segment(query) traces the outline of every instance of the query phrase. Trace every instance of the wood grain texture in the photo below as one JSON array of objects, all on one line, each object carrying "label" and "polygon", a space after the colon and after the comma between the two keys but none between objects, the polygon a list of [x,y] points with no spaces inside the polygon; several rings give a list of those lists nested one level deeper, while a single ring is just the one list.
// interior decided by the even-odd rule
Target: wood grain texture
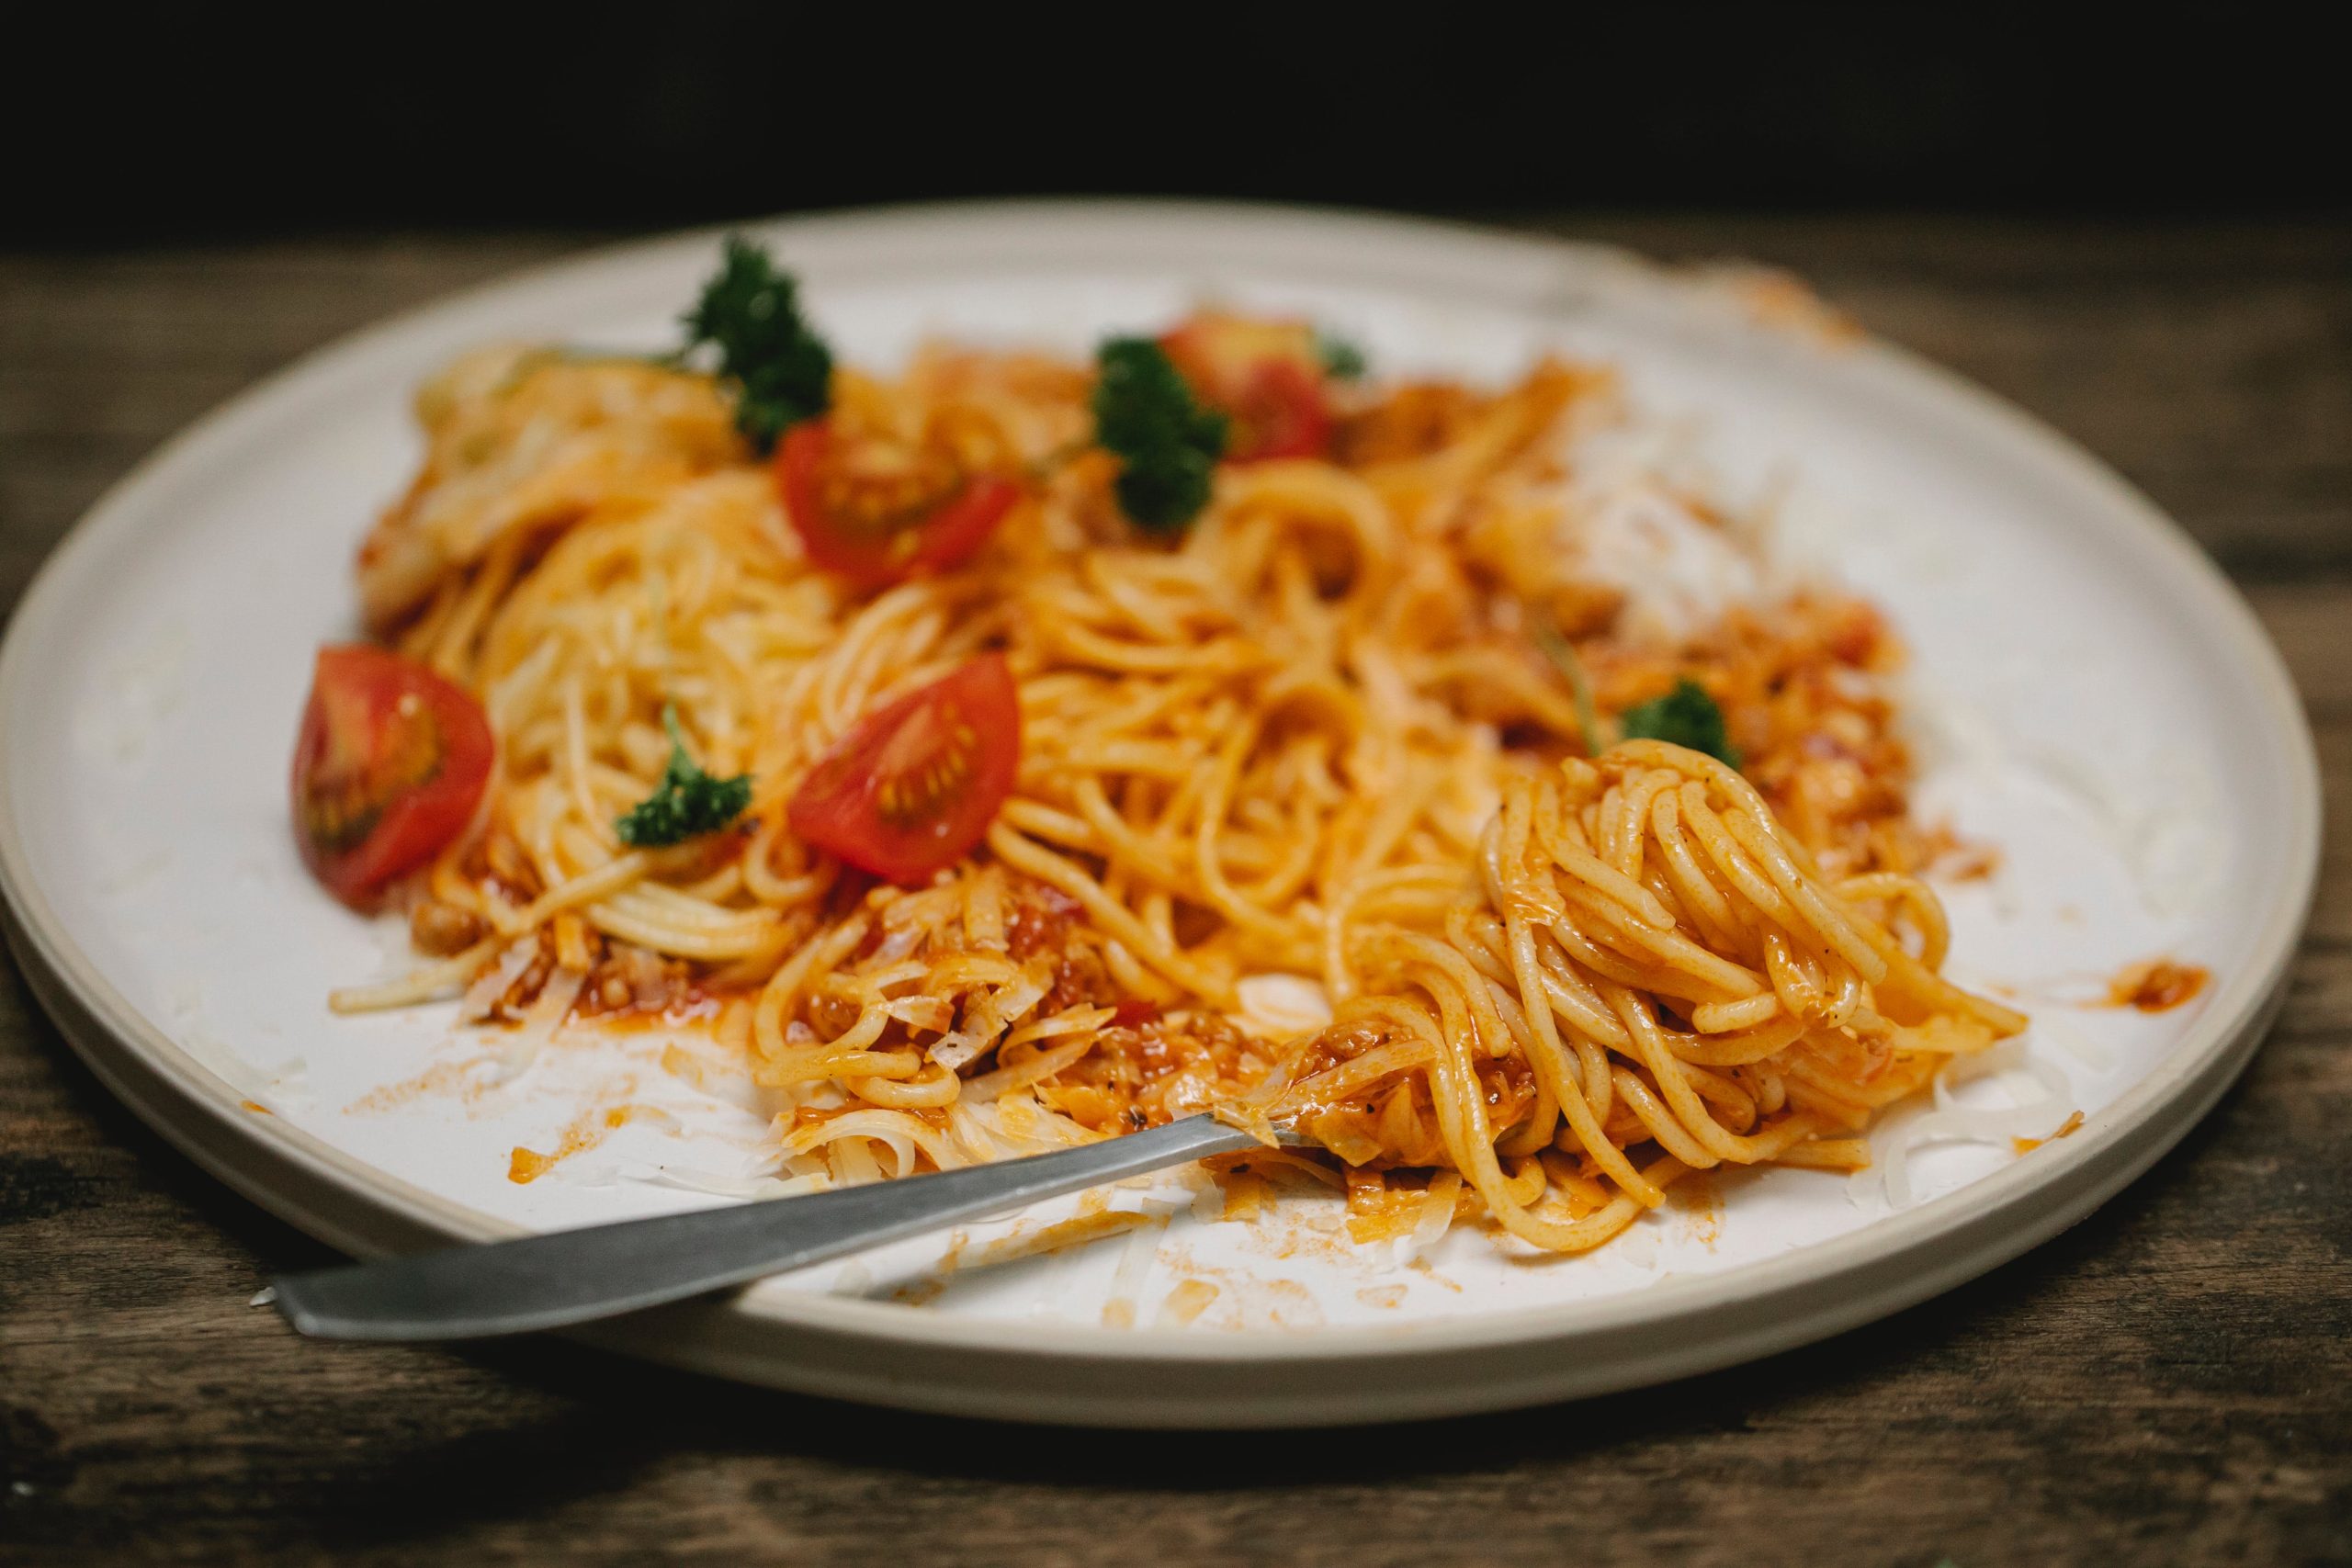
[{"label": "wood grain texture", "polygon": [[[2239,1088],[2150,1175],[2067,1235],[1990,1276],[1885,1323],[1734,1371],[1581,1404],[1366,1434],[1169,1438],[1029,1431],[883,1414],[727,1387],[548,1343],[476,1351],[303,1345],[246,1300],[268,1273],[325,1260],[324,1251],[207,1180],[108,1099],[0,964],[0,1563],[266,1561],[989,1562],[1687,1563],[2321,1563],[2352,1560],[2352,227],[2082,229],[1941,220],[1810,220],[1688,219],[1543,224],[1683,260],[1742,254],[1798,270],[1873,329],[1974,377],[2083,441],[2177,515],[2238,579],[2289,658],[2321,737],[2330,830],[2322,894],[2279,1025]],[[0,605],[98,492],[176,427],[300,352],[363,322],[584,242],[524,237],[356,241],[186,254],[0,259]]]}]

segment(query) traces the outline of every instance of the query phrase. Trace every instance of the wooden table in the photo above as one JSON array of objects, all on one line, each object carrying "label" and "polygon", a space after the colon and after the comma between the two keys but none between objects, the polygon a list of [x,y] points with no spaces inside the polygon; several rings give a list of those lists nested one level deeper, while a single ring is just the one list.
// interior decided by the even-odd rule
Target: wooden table
[{"label": "wooden table", "polygon": [[[2087,444],[2187,525],[2243,585],[2301,682],[2328,773],[2330,844],[2320,899],[2281,1021],[2242,1085],[2151,1174],[2064,1237],[1939,1301],[1827,1343],[1679,1385],[1544,1410],[1372,1433],[1161,1438],[1023,1430],[867,1411],[723,1386],[546,1343],[472,1352],[304,1345],[247,1300],[265,1276],[327,1255],[205,1178],[109,1100],[0,964],[0,1562],[267,1561],[788,1559],[824,1562],[1777,1563],[2250,1563],[2352,1562],[2352,228],[2088,228],[1938,220],[1673,220],[1550,224],[1682,259],[1742,254],[1801,270],[1871,327],[1975,377]],[[0,256],[0,604],[8,604],[82,508],[159,440],[240,387],[352,326],[586,242],[535,237],[387,239],[113,256]]]}]

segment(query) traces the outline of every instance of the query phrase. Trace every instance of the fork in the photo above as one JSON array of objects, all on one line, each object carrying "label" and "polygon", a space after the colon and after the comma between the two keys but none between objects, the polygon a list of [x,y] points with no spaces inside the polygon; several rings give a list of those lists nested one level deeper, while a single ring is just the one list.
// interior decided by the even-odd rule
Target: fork
[{"label": "fork", "polygon": [[[797,1197],[592,1226],[278,1277],[273,1304],[306,1337],[344,1340],[420,1341],[477,1338],[570,1326],[709,1293],[969,1219],[1001,1214],[1033,1202],[1203,1157],[1264,1146],[1259,1137],[1203,1114],[1152,1129],[1053,1153]],[[1304,1141],[1286,1132],[1277,1135],[1286,1145]]]}]

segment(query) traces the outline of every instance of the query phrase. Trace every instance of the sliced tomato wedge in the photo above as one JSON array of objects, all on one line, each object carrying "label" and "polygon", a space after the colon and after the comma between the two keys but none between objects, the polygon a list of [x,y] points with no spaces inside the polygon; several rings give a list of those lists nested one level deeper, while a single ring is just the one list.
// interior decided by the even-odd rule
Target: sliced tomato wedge
[{"label": "sliced tomato wedge", "polygon": [[1263,362],[1252,372],[1227,410],[1233,421],[1232,446],[1227,461],[1242,463],[1326,456],[1330,449],[1334,423],[1321,375],[1286,358]]},{"label": "sliced tomato wedge", "polygon": [[993,654],[971,660],[944,678],[864,716],[817,763],[788,804],[788,824],[802,840],[854,866],[903,885],[918,885],[962,857],[979,840],[1013,787],[1020,760],[1019,711],[1015,685],[1002,657]]},{"label": "sliced tomato wedge", "polygon": [[428,861],[464,829],[477,807],[492,768],[495,743],[483,708],[470,694],[426,667],[378,647],[355,645],[321,649],[290,772],[293,820],[301,857],[322,884],[346,903],[363,908],[399,875]]},{"label": "sliced tomato wedge", "polygon": [[935,471],[944,459],[930,456],[931,473],[924,472],[926,455],[893,448],[886,465],[861,464],[854,445],[836,441],[831,420],[811,420],[792,427],[778,446],[775,470],[789,517],[814,563],[868,590],[951,569],[977,551],[1019,499],[1020,488],[1009,479],[992,476],[965,477]]},{"label": "sliced tomato wedge", "polygon": [[1325,456],[1330,449],[1335,424],[1325,372],[1311,327],[1303,321],[1258,320],[1215,312],[1197,314],[1162,337],[1160,344],[1204,400],[1228,415],[1233,423],[1224,461],[1239,463]]}]

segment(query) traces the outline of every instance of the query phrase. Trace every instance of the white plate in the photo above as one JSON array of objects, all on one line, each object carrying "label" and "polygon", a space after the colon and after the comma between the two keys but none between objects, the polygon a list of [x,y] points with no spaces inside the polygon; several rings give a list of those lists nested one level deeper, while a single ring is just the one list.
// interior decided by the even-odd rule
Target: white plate
[{"label": "white plate", "polygon": [[[1738,290],[1668,276],[1612,253],[1388,220],[1216,206],[1032,205],[886,212],[762,225],[847,357],[888,361],[928,332],[1085,347],[1100,331],[1160,321],[1203,296],[1306,310],[1366,344],[1380,367],[1502,377],[1547,346],[1618,361],[1643,406],[1679,418],[1733,499],[1778,489],[1785,556],[1824,561],[1888,607],[1913,649],[1928,766],[1921,800],[2007,852],[1995,881],[1952,891],[1960,976],[2019,987],[2037,1015],[2025,1074],[1962,1089],[1972,1103],[2052,1093],[2048,1122],[2086,1111],[2081,1131],[2025,1156],[1987,1144],[1940,1144],[1909,1161],[1914,1201],[1891,1204],[1883,1182],[1786,1169],[1721,1179],[1589,1258],[1531,1261],[1463,1231],[1419,1260],[1335,1242],[1332,1204],[1297,1198],[1259,1225],[1194,1219],[1176,1187],[1114,1196],[1150,1216],[1131,1238],[928,1282],[944,1237],[598,1330],[604,1343],[752,1381],[865,1400],[1006,1417],[1170,1427],[1356,1421],[1475,1410],[1623,1388],[1784,1348],[1897,1310],[2006,1260],[2085,1214],[2167,1149],[2242,1068],[2276,1005],[2316,873],[2319,795],[2311,741],[2285,674],[2242,602],[2177,531],[2107,470],[2016,411],[1894,350],[1760,322]],[[17,952],[71,1039],[115,1091],[209,1169],[292,1223],[361,1254],[714,1201],[645,1176],[741,1169],[758,1123],[649,1066],[653,1042],[560,1046],[513,1087],[454,1090],[484,1047],[452,1032],[447,1010],[334,1021],[325,990],[387,972],[397,944],[318,892],[292,855],[281,782],[313,645],[352,631],[351,548],[417,457],[406,401],[418,380],[462,347],[503,337],[657,346],[713,260],[714,234],[640,244],[539,271],[356,335],[238,399],[169,445],[90,513],[25,597],[0,657],[0,859]],[[2156,1017],[2058,1006],[2124,962],[2163,952],[2211,965],[2216,982],[2197,1005]],[[662,1107],[526,1187],[507,1179],[511,1148],[548,1148],[576,1111],[625,1099]],[[1170,1291],[1190,1277],[1220,1286],[1196,1322],[1161,1321]],[[1132,1303],[1137,1327],[1105,1322],[1112,1301]]]}]

